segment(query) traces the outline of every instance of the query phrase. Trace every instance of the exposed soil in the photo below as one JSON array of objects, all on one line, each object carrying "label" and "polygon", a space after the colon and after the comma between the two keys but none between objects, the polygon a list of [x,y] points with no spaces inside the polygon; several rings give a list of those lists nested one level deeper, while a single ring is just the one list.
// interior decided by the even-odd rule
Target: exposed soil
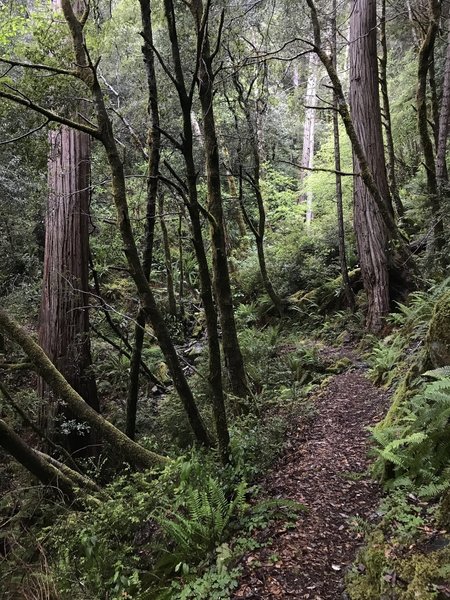
[{"label": "exposed soil", "polygon": [[238,588],[233,597],[259,600],[281,598],[320,600],[337,600],[345,597],[344,588],[345,574],[363,540],[357,526],[359,519],[375,520],[380,490],[367,474],[368,460],[368,433],[366,428],[381,418],[387,406],[387,394],[374,386],[365,376],[363,366],[355,360],[354,368],[333,377],[325,388],[315,399],[316,415],[309,424],[299,423],[293,425],[285,453],[262,484],[266,497],[289,498],[307,505],[308,511],[300,515],[292,530],[276,524],[259,535],[260,541],[272,540],[267,545],[244,556],[242,560],[243,574]]}]

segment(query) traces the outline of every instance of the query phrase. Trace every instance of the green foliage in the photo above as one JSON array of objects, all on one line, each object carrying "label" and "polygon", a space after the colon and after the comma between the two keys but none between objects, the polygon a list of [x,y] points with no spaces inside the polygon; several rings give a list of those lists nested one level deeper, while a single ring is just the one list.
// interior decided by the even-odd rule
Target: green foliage
[{"label": "green foliage", "polygon": [[397,374],[397,369],[404,351],[404,341],[399,336],[393,338],[389,337],[379,341],[373,348],[368,358],[369,367],[369,378],[376,384],[382,384],[389,388]]},{"label": "green foliage", "polygon": [[377,445],[376,450],[378,457],[375,468],[378,473],[384,472],[395,483],[396,479],[405,477],[420,487],[419,493],[425,497],[437,496],[450,486],[450,383],[450,378],[444,377],[427,384],[422,391],[411,398],[401,417],[393,425],[371,429]]},{"label": "green foliage", "polygon": [[182,511],[157,518],[157,522],[161,525],[165,534],[174,545],[173,549],[167,551],[158,566],[174,568],[175,572],[188,573],[190,565],[196,564],[205,558],[218,545],[223,542],[228,532],[233,518],[237,518],[247,507],[245,499],[247,488],[245,482],[241,481],[236,487],[232,498],[228,500],[220,481],[209,476],[202,490],[187,488],[184,494]]}]

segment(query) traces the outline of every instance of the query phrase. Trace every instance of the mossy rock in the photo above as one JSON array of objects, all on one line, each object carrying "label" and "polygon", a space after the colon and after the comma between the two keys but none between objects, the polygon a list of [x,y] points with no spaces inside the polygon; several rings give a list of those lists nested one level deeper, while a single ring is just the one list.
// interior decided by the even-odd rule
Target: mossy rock
[{"label": "mossy rock", "polygon": [[447,581],[450,573],[450,551],[447,547],[443,549],[427,554],[419,553],[400,561],[397,570],[397,574],[404,583],[406,587],[398,592],[398,600],[438,600],[443,597],[438,590],[438,585]]},{"label": "mossy rock", "polygon": [[448,582],[450,574],[450,550],[448,546],[432,552],[416,552],[404,558],[399,557],[392,554],[382,532],[377,529],[369,538],[366,546],[360,553],[356,562],[359,566],[351,571],[347,577],[347,585],[346,590],[350,600],[441,600],[442,596],[439,590],[439,585]]},{"label": "mossy rock", "polygon": [[450,365],[450,291],[442,295],[436,303],[431,320],[427,340],[427,347],[430,359],[434,367],[437,368]]}]

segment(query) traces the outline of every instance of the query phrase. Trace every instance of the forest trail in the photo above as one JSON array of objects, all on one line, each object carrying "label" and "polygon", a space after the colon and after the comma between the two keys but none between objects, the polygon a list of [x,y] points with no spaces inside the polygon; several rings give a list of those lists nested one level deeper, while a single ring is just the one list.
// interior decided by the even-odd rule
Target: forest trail
[{"label": "forest trail", "polygon": [[365,376],[364,367],[353,358],[354,366],[344,373],[333,376],[325,387],[314,397],[315,415],[311,422],[293,424],[285,453],[262,483],[265,497],[288,498],[306,504],[308,511],[300,515],[293,528],[287,529],[278,522],[260,534],[259,541],[272,540],[264,547],[246,554],[242,559],[243,572],[239,586],[233,597],[258,600],[285,598],[317,600],[338,600],[346,597],[344,591],[344,577],[363,539],[357,528],[358,519],[375,520],[380,490],[367,474],[368,426],[380,420],[387,406],[387,393],[375,387]]}]

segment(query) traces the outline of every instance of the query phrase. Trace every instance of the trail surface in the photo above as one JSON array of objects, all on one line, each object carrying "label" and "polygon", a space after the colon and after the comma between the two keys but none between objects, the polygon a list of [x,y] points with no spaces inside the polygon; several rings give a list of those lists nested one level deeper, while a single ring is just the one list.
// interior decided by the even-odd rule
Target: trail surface
[{"label": "trail surface", "polygon": [[387,394],[374,386],[365,376],[363,367],[356,362],[354,368],[332,377],[325,389],[315,397],[316,415],[309,424],[293,424],[285,454],[262,484],[267,497],[291,498],[306,505],[309,511],[300,516],[293,529],[286,529],[277,524],[260,534],[260,541],[271,540],[267,546],[247,554],[242,560],[243,574],[238,588],[233,597],[258,600],[285,598],[320,600],[339,600],[344,598],[344,576],[363,540],[357,526],[358,519],[373,520],[379,499],[379,488],[367,475],[368,459],[368,434],[366,427],[380,420],[386,408]]}]

